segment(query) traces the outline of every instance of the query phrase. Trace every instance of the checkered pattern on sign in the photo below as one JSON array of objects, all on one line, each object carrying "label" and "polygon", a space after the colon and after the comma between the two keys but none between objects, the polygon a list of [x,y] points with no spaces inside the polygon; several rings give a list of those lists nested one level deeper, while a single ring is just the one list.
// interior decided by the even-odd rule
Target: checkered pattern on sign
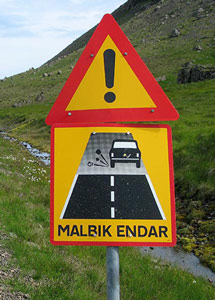
[{"label": "checkered pattern on sign", "polygon": [[[141,164],[140,168],[136,168],[136,163],[116,163],[114,168],[110,168],[110,160],[109,153],[111,149],[113,141],[119,139],[129,140],[133,140],[133,137],[131,133],[99,133],[95,132],[91,133],[86,149],[81,161],[77,174],[82,175],[86,174],[90,175],[105,174],[113,175],[118,174],[140,175],[147,174],[145,167],[141,159]],[[101,153],[100,155],[95,152],[99,150]]]}]

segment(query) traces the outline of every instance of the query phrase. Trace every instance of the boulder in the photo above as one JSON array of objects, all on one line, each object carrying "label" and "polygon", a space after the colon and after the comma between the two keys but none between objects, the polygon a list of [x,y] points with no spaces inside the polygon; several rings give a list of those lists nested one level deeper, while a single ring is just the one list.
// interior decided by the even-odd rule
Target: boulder
[{"label": "boulder", "polygon": [[155,11],[159,10],[161,7],[160,6],[156,6],[154,10]]},{"label": "boulder", "polygon": [[174,28],[171,33],[170,36],[172,38],[178,37],[180,35],[180,31],[176,28]]},{"label": "boulder", "polygon": [[204,11],[204,9],[200,7],[198,10],[198,13],[203,13]]},{"label": "boulder", "polygon": [[157,82],[161,82],[166,80],[166,76],[165,75],[161,75],[163,76],[160,76],[157,78],[156,79]]},{"label": "boulder", "polygon": [[19,103],[15,103],[10,106],[15,108],[20,106],[20,104]]},{"label": "boulder", "polygon": [[193,49],[194,50],[199,52],[204,50],[202,48],[200,45],[196,45]]},{"label": "boulder", "polygon": [[39,92],[41,93],[37,95],[36,100],[36,101],[40,102],[44,100],[44,92]]},{"label": "boulder", "polygon": [[210,79],[215,79],[215,67],[208,67],[200,65],[194,65],[194,64],[190,62],[186,62],[179,71],[178,73],[177,82],[179,84],[183,84],[193,82],[202,81]]}]

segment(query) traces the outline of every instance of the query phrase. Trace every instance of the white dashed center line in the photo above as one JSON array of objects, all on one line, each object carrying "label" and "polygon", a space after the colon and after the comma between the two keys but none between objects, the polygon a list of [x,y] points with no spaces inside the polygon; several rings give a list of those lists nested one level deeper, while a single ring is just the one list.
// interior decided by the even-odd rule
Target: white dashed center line
[{"label": "white dashed center line", "polygon": [[114,185],[114,176],[111,176],[110,179],[110,184],[112,188]]},{"label": "white dashed center line", "polygon": [[115,208],[113,207],[111,207],[111,218],[115,218]]},{"label": "white dashed center line", "polygon": [[115,200],[115,192],[113,191],[111,191],[111,202],[114,202]]},{"label": "white dashed center line", "polygon": [[[112,203],[115,202],[115,191],[111,191],[111,201]],[[113,207],[111,207],[111,218],[115,218],[115,208]],[[110,176],[110,186],[113,187],[114,187],[114,176]]]}]

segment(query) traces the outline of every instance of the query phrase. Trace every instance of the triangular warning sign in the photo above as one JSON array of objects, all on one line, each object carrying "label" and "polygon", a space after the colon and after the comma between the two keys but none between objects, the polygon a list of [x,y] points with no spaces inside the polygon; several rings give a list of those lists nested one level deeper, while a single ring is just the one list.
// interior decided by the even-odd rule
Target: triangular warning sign
[{"label": "triangular warning sign", "polygon": [[[66,109],[68,111],[78,110],[95,109],[124,108],[143,107],[156,107],[156,106],[147,92],[115,44],[109,35],[108,35],[102,45],[84,77],[68,105]],[[114,52],[114,58],[112,66],[113,71],[112,74],[105,74],[109,71],[105,71],[104,58],[104,52],[110,50]],[[105,101],[105,94],[111,91],[115,97],[112,102]],[[107,88],[106,83],[107,78],[112,79],[113,88]],[[111,56],[109,59],[111,65]],[[92,101],[88,100],[92,99]]]},{"label": "triangular warning sign", "polygon": [[157,121],[176,120],[179,116],[177,112],[157,82],[131,44],[114,19],[111,15],[107,14],[102,19],[86,47],[58,97],[46,119],[46,123],[50,125],[57,123],[88,122],[106,122],[129,121]]}]

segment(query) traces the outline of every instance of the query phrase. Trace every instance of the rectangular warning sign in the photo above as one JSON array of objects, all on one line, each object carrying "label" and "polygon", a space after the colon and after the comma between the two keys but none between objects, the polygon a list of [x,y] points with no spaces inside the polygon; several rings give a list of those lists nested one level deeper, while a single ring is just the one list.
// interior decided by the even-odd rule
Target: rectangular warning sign
[{"label": "rectangular warning sign", "polygon": [[89,126],[77,124],[78,125],[57,125],[52,128],[51,141],[51,243],[58,245],[89,245],[122,246],[173,246],[176,242],[173,165],[172,152],[171,129],[166,125],[124,125],[114,124]]}]

